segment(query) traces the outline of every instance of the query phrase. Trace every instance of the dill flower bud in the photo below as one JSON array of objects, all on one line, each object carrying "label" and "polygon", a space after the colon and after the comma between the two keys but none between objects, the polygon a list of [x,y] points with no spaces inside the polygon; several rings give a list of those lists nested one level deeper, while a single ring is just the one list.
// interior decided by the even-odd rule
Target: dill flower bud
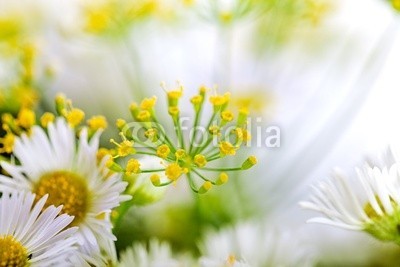
[{"label": "dill flower bud", "polygon": [[203,194],[209,191],[212,187],[212,183],[208,181],[204,182],[203,184],[200,188],[198,192],[199,194]]},{"label": "dill flower bud", "polygon": [[247,170],[253,167],[253,166],[257,164],[257,158],[255,156],[251,156],[247,158],[245,162],[243,162],[242,167],[243,170]]},{"label": "dill flower bud", "polygon": [[146,98],[141,102],[140,107],[141,109],[150,111],[151,110],[153,109],[156,103],[157,98],[154,96],[150,98]]},{"label": "dill flower bud", "polygon": [[140,162],[136,159],[130,159],[127,164],[125,172],[126,176],[127,175],[137,174],[140,173]]},{"label": "dill flower bud", "polygon": [[200,168],[204,167],[207,163],[207,160],[205,156],[201,154],[199,154],[194,157],[194,163]]},{"label": "dill flower bud", "polygon": [[169,145],[164,144],[158,147],[156,152],[159,157],[163,159],[167,158],[170,153],[171,150],[170,149],[168,146]]}]

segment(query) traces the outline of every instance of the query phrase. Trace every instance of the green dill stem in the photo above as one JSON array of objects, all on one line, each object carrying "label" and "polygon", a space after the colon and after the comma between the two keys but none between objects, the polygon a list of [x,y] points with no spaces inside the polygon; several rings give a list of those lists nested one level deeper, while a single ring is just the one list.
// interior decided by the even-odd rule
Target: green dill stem
[{"label": "green dill stem", "polygon": [[189,154],[190,156],[191,150],[192,152],[194,142],[196,142],[197,132],[197,127],[198,127],[202,112],[204,101],[204,99],[203,99],[200,105],[199,109],[196,113],[195,117],[195,121],[193,127],[193,131],[194,131],[191,138],[190,143]]},{"label": "green dill stem", "polygon": [[157,187],[162,187],[170,185],[172,182],[173,184],[173,181],[169,181],[169,182],[162,183],[158,185],[154,185]]},{"label": "green dill stem", "polygon": [[141,170],[140,173],[147,173],[160,172],[165,171],[165,168],[161,169],[157,169],[147,170]]},{"label": "green dill stem", "polygon": [[215,182],[206,178],[196,170],[194,169],[191,170],[198,175],[202,180],[210,182],[214,185],[216,184]]},{"label": "green dill stem", "polygon": [[243,169],[240,167],[224,168],[208,168],[204,167],[203,169],[202,167],[202,170],[207,171],[214,171],[218,172],[223,171],[239,171]]},{"label": "green dill stem", "polygon": [[[205,149],[206,149],[211,142],[212,142],[213,138],[214,135],[213,135],[209,133],[209,135],[206,144],[204,146],[197,148],[193,154],[194,155],[196,155],[200,153]],[[214,110],[212,117],[211,117],[209,122],[206,128],[207,134],[208,132],[208,130],[213,122],[218,112],[215,112]]]},{"label": "green dill stem", "polygon": [[[149,152],[143,151],[136,151],[136,154],[140,154],[154,156],[160,158],[156,153]],[[175,161],[175,158],[174,158],[170,156],[169,155],[166,159],[170,160],[171,161]]]},{"label": "green dill stem", "polygon": [[130,201],[123,202],[117,209],[118,214],[116,218],[113,219],[113,233],[117,235],[120,230],[122,222],[124,217],[128,211],[133,205],[133,200],[128,200]]},{"label": "green dill stem", "polygon": [[174,117],[173,119],[175,131],[178,138],[180,147],[184,149],[185,149],[185,144],[183,139],[183,135],[180,123],[180,116],[179,116],[175,119]]},{"label": "green dill stem", "polygon": [[221,158],[220,153],[219,151],[209,156],[206,156],[207,161],[209,161]]},{"label": "green dill stem", "polygon": [[159,126],[161,125],[159,121],[158,120],[158,119],[154,113],[153,115],[153,120],[156,125],[157,129],[160,133],[163,133],[164,140],[167,142],[173,153],[177,150],[173,143],[172,142],[168,137],[168,136]]},{"label": "green dill stem", "polygon": [[136,154],[140,154],[154,156],[158,157],[158,155],[154,153],[150,152],[142,151],[136,151],[135,155]]},{"label": "green dill stem", "polygon": [[191,188],[192,191],[196,193],[199,193],[199,191],[197,190],[195,185],[193,181],[190,173],[187,173],[188,181],[189,179],[189,184]]}]

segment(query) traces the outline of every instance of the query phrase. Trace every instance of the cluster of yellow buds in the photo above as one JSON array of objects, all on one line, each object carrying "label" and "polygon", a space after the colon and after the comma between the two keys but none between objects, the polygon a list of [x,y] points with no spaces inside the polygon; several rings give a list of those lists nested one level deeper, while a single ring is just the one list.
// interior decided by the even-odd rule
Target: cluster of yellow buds
[{"label": "cluster of yellow buds", "polygon": [[[61,94],[57,95],[55,100],[56,106],[56,111],[58,115],[64,117],[71,127],[78,127],[84,121],[85,117],[85,113],[80,109],[76,108],[72,105],[72,101]],[[107,121],[105,117],[100,115],[95,115],[86,121],[89,129],[89,135],[93,134],[97,131],[106,129],[108,125]],[[42,127],[47,127],[48,123],[54,120],[54,115],[50,113],[46,113],[42,115],[41,121]]]},{"label": "cluster of yellow buds", "polygon": [[[12,153],[14,144],[15,136],[19,136],[23,133],[30,133],[31,128],[38,123],[44,128],[48,127],[49,123],[54,122],[57,116],[61,116],[65,118],[68,123],[79,131],[79,127],[85,118],[85,113],[80,109],[73,107],[71,100],[60,94],[55,99],[57,115],[50,112],[46,112],[41,115],[38,122],[37,120],[35,112],[32,108],[22,107],[15,117],[13,114],[7,112],[2,114],[1,119],[1,127],[5,134],[0,139],[0,154],[5,153]],[[95,132],[107,128],[107,119],[103,116],[93,116],[86,121],[89,132],[89,136],[92,136]]]},{"label": "cluster of yellow buds", "polygon": [[35,112],[31,109],[26,108],[22,108],[17,114],[16,118],[10,113],[6,113],[2,114],[2,119],[1,117],[2,124],[1,126],[5,133],[5,135],[0,139],[0,143],[2,146],[0,149],[1,154],[5,153],[9,154],[12,153],[14,145],[15,136],[23,133],[24,132],[29,132],[31,128],[36,122],[36,117]]},{"label": "cluster of yellow buds", "polygon": [[[162,83],[167,96],[168,113],[174,125],[176,140],[172,140],[171,135],[167,134],[156,114],[155,107],[157,100],[155,96],[144,99],[140,104],[132,103],[130,109],[134,122],[128,123],[120,118],[116,123],[123,141],[118,143],[114,139],[110,140],[116,147],[116,154],[113,158],[129,158],[125,167],[113,162],[109,165],[113,170],[123,172],[127,174],[154,173],[149,177],[154,186],[165,186],[177,182],[180,177],[186,176],[192,190],[197,193],[204,193],[208,191],[215,185],[222,185],[228,181],[228,172],[246,170],[257,164],[256,158],[250,155],[239,167],[218,167],[216,161],[227,156],[235,156],[238,149],[249,143],[251,136],[247,128],[248,109],[243,108],[235,113],[228,109],[230,100],[230,93],[220,95],[215,92],[207,97],[211,106],[210,110],[206,110],[207,95],[210,90],[204,86],[199,87],[199,93],[190,99],[194,113],[193,127],[189,134],[184,131],[182,125],[182,117],[179,105],[184,89],[182,85],[178,84],[177,88],[168,91]],[[149,155],[161,161],[161,168],[151,169],[141,169],[140,158],[134,158],[134,155]],[[212,112],[205,127],[201,127],[202,115],[206,112]],[[158,174],[164,172],[164,179]]]},{"label": "cluster of yellow buds", "polygon": [[139,0],[134,3],[124,0],[113,0],[111,1],[95,1],[86,6],[84,12],[85,21],[84,22],[84,30],[89,33],[99,35],[117,35],[125,32],[133,23],[158,13],[159,11],[159,0]]}]

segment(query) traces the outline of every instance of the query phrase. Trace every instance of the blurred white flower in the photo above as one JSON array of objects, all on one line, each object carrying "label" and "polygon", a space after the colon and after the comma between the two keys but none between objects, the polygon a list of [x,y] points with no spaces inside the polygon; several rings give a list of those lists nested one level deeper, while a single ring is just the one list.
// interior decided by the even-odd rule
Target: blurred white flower
[{"label": "blurred white flower", "polygon": [[224,229],[217,233],[211,231],[200,245],[200,250],[202,254],[201,262],[202,266],[216,266],[220,267],[231,266],[277,266],[281,267],[298,266],[312,266],[313,261],[312,256],[295,234],[278,230],[274,226],[267,224],[263,224],[249,222],[232,227]]},{"label": "blurred white flower", "polygon": [[[116,174],[109,176],[104,164],[108,158],[104,158],[98,166],[96,157],[99,144],[100,132],[96,133],[89,141],[87,129],[82,129],[78,143],[75,137],[75,130],[70,127],[65,120],[60,118],[54,123],[49,124],[46,132],[38,126],[33,126],[31,135],[23,135],[15,141],[14,155],[19,160],[20,166],[2,161],[1,165],[11,177],[0,175],[0,192],[36,192],[36,200],[49,193],[49,198],[45,206],[56,205],[63,205],[63,212],[73,215],[74,219],[70,225],[79,227],[76,236],[80,245],[81,251],[90,256],[100,254],[101,249],[107,249],[109,240],[116,240],[111,231],[112,226],[108,217],[112,209],[118,206],[120,202],[130,198],[121,195],[127,184],[121,181],[121,177]],[[106,251],[106,255],[113,253]]]},{"label": "blurred white flower", "polygon": [[0,266],[14,266],[16,267],[29,266],[35,267],[40,266],[74,266],[69,261],[70,257],[74,257],[77,250],[76,244],[76,240],[73,236],[77,229],[76,227],[65,229],[73,220],[73,217],[66,214],[60,214],[62,206],[56,207],[52,206],[45,208],[47,196],[43,196],[34,205],[35,195],[30,193],[15,193],[10,195],[4,191],[0,201]]},{"label": "blurred white flower", "polygon": [[388,163],[380,167],[366,165],[362,168],[356,169],[358,179],[349,178],[337,171],[333,177],[327,181],[321,181],[318,185],[313,187],[314,194],[309,201],[299,203],[304,208],[314,210],[324,215],[324,217],[311,218],[308,222],[328,224],[346,229],[364,231],[369,233],[380,240],[389,241],[400,242],[398,230],[400,223],[399,217],[400,211],[399,205],[400,201],[400,165],[395,163],[396,159],[394,153],[388,152],[383,161]]},{"label": "blurred white flower", "polygon": [[133,266],[138,267],[179,267],[190,266],[188,260],[183,260],[179,261],[173,257],[171,249],[168,243],[163,243],[154,239],[149,242],[148,248],[143,244],[135,244],[122,253],[120,261],[116,266],[123,267],[129,267]]}]

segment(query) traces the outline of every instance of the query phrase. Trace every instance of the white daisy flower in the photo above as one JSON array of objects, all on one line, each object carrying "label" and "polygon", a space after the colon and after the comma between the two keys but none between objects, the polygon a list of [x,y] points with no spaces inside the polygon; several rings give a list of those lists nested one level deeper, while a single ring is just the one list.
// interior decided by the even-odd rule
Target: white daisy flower
[{"label": "white daisy flower", "polygon": [[163,243],[153,239],[154,240],[150,240],[148,250],[144,244],[136,244],[129,248],[121,254],[121,258],[117,266],[120,267],[129,267],[133,266],[138,267],[186,267],[190,266],[187,260],[179,261],[173,258],[172,252],[170,247],[168,243]]},{"label": "white daisy flower", "polygon": [[350,179],[337,171],[331,180],[320,182],[318,185],[313,187],[314,194],[309,201],[299,203],[303,208],[310,209],[318,212],[325,216],[311,219],[307,222],[312,222],[332,225],[346,229],[364,231],[369,233],[381,240],[392,241],[400,243],[399,231],[400,227],[400,164],[394,164],[389,167],[378,168],[367,165],[361,169],[356,169],[358,179]]},{"label": "white daisy flower", "polygon": [[100,255],[103,249],[109,248],[109,241],[115,239],[111,232],[112,227],[109,217],[111,210],[130,197],[121,195],[127,185],[117,174],[109,175],[105,165],[107,158],[103,158],[100,164],[96,163],[100,132],[98,132],[88,141],[87,128],[82,129],[77,144],[74,131],[63,118],[58,118],[55,123],[48,124],[47,133],[40,127],[34,126],[30,135],[23,135],[15,141],[14,155],[21,164],[13,164],[4,162],[0,164],[11,177],[0,175],[0,191],[28,191],[36,193],[36,201],[44,195],[49,194],[45,207],[52,205],[63,205],[62,211],[75,217],[70,226],[80,226],[76,234],[81,247],[81,251],[88,255]]},{"label": "white daisy flower", "polygon": [[46,208],[47,195],[35,201],[35,195],[30,193],[19,193],[11,194],[3,193],[0,203],[0,266],[7,266],[22,267],[29,266],[33,267],[38,266],[42,267],[49,266],[74,266],[69,261],[70,257],[73,257],[77,249],[75,246],[77,241],[73,235],[78,228],[72,227],[64,230],[73,220],[73,217],[66,214],[61,214],[62,206],[57,207],[51,206]]},{"label": "white daisy flower", "polygon": [[298,239],[291,233],[276,230],[273,226],[256,224],[250,222],[238,225],[234,227],[228,227],[216,233],[212,232],[208,233],[203,241],[200,245],[200,250],[203,256],[200,260],[201,267],[237,267],[252,266],[256,267],[261,266],[291,267],[298,266],[312,266],[312,258],[308,250],[301,246]]}]

